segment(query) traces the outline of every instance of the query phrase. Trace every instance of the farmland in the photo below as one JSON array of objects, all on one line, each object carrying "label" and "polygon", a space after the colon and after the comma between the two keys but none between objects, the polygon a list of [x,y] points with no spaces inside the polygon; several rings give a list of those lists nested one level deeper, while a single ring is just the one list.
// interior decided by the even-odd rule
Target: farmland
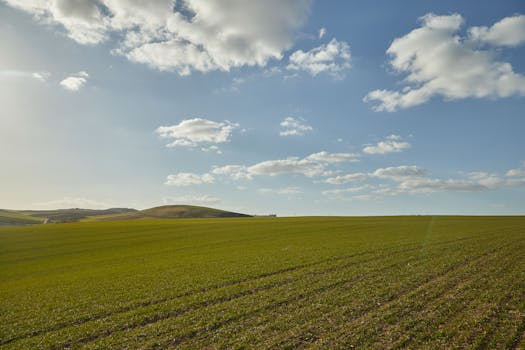
[{"label": "farmland", "polygon": [[415,217],[355,217],[146,219],[72,223],[0,228],[0,347],[8,349],[59,348],[230,348],[245,349],[284,348],[326,348],[333,349],[364,348],[525,348],[525,217]]}]

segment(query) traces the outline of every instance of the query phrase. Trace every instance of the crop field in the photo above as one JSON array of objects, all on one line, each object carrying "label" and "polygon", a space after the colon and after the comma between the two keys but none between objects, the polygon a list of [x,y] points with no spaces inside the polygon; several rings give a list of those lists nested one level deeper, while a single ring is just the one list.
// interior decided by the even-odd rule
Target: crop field
[{"label": "crop field", "polygon": [[95,349],[138,348],[214,349],[219,348],[248,349],[278,349],[425,348],[524,349],[525,342],[525,217],[328,217],[285,218],[159,219],[122,220],[107,222],[88,222],[0,228],[0,349],[40,349],[78,348]]}]

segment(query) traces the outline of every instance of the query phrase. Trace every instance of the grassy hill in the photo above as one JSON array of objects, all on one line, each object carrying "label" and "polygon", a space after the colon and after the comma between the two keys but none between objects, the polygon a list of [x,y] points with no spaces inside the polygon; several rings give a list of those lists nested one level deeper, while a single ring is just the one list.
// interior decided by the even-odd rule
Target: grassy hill
[{"label": "grassy hill", "polygon": [[15,211],[7,210],[0,210],[0,226],[11,225],[23,225],[40,224],[45,220],[42,218],[34,217],[26,214]]},{"label": "grassy hill", "polygon": [[217,218],[240,217],[250,217],[248,215],[221,210],[212,208],[186,205],[168,205],[148,209],[140,211],[135,209],[121,208],[113,208],[101,210],[93,209],[82,209],[78,208],[50,210],[0,210],[0,226],[15,225],[23,225],[47,223],[61,223],[83,221],[81,222],[103,221],[126,220],[144,218]]},{"label": "grassy hill", "polygon": [[47,218],[49,223],[56,222],[54,223],[67,222],[74,222],[90,216],[107,215],[112,215],[126,213],[133,213],[138,211],[134,209],[122,208],[113,208],[100,210],[96,209],[90,209],[73,208],[69,209],[45,210],[26,210],[18,211],[18,213],[42,220]]},{"label": "grassy hill", "polygon": [[184,205],[170,205],[168,206],[162,206],[144,210],[140,212],[147,217],[158,218],[211,218],[234,217],[249,217],[249,215],[241,214],[207,207]]},{"label": "grassy hill", "polygon": [[7,349],[87,348],[92,349],[297,349],[390,349],[394,348],[427,349],[524,349],[525,342],[525,217],[418,217],[247,218],[242,220],[226,218],[172,220],[149,219],[0,228],[0,348]]},{"label": "grassy hill", "polygon": [[200,206],[182,205],[166,205],[129,213],[121,213],[104,215],[90,216],[83,221],[101,221],[124,220],[143,218],[215,218],[250,217],[249,215],[226,211],[218,209]]}]

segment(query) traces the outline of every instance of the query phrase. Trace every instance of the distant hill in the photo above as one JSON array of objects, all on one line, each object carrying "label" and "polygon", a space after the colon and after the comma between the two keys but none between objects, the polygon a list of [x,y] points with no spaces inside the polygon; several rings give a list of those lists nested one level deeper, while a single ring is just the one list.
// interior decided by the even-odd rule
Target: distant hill
[{"label": "distant hill", "polygon": [[31,210],[23,211],[18,211],[21,213],[32,216],[32,217],[48,219],[47,223],[75,222],[79,220],[90,216],[105,215],[109,215],[127,213],[132,213],[137,211],[136,209],[120,208],[113,208],[101,210],[91,209],[72,208],[70,209],[46,210],[39,210],[35,211]]},{"label": "distant hill", "polygon": [[207,207],[184,205],[168,205],[166,206],[161,206],[148,209],[141,211],[146,217],[163,218],[211,218],[234,217],[250,217],[250,215],[226,211]]},{"label": "distant hill", "polygon": [[33,217],[29,215],[24,214],[20,212],[9,210],[0,210],[0,226],[13,225],[25,225],[38,224],[43,223],[44,219],[43,218]]},{"label": "distant hill", "polygon": [[165,205],[131,213],[125,213],[109,215],[93,216],[83,221],[101,221],[122,220],[142,218],[210,218],[243,217],[250,217],[250,215],[226,211],[218,209],[200,206],[182,205]]},{"label": "distant hill", "polygon": [[215,218],[238,217],[250,217],[250,215],[226,211],[218,209],[198,206],[184,205],[168,205],[151,208],[139,211],[135,209],[121,208],[113,208],[101,210],[75,208],[67,209],[45,210],[0,210],[0,226],[13,225],[26,225],[48,223],[58,223],[84,221],[105,221],[124,220],[144,218]]}]

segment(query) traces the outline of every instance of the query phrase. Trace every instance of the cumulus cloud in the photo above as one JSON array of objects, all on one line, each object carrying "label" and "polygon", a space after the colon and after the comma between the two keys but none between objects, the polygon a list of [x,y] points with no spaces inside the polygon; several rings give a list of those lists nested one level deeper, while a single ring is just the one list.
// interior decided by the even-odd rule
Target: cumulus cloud
[{"label": "cumulus cloud", "polygon": [[210,184],[215,182],[214,176],[208,173],[203,174],[187,173],[178,173],[176,174],[168,175],[165,184],[167,185],[181,187],[189,186],[193,185]]},{"label": "cumulus cloud", "polygon": [[369,154],[380,154],[397,153],[402,151],[411,147],[411,144],[407,142],[401,141],[401,137],[397,135],[390,135],[383,141],[381,141],[374,145],[367,146],[363,148],[363,152]]},{"label": "cumulus cloud", "polygon": [[248,66],[265,66],[270,59],[282,59],[283,52],[292,46],[295,32],[300,28],[308,16],[311,0],[292,0],[288,1],[274,0],[261,1],[257,0],[183,0],[179,1],[167,0],[147,1],[125,0],[4,0],[7,4],[32,14],[37,20],[62,27],[70,38],[82,44],[97,44],[111,37],[116,39],[116,46],[112,52],[122,55],[135,62],[146,64],[160,70],[177,72],[181,75],[188,75],[195,71],[206,72],[214,70],[227,71],[235,67]]},{"label": "cumulus cloud", "polygon": [[183,195],[185,196],[167,197],[163,198],[163,204],[190,204],[205,205],[216,204],[222,201],[220,198],[208,195]]},{"label": "cumulus cloud", "polygon": [[490,27],[484,26],[469,28],[469,35],[471,40],[480,43],[484,43],[496,46],[506,46],[513,47],[525,43],[525,15],[516,15],[511,17],[507,17],[501,20]]},{"label": "cumulus cloud", "polygon": [[301,136],[308,132],[312,131],[314,129],[310,125],[306,124],[306,121],[302,118],[287,117],[287,118],[280,122],[281,129],[280,136]]},{"label": "cumulus cloud", "polygon": [[[387,50],[391,66],[395,72],[406,74],[405,82],[406,86],[401,91],[385,90],[373,90],[364,97],[364,102],[377,102],[373,109],[377,111],[386,111],[390,112],[422,104],[439,95],[448,100],[471,98],[501,98],[516,95],[525,95],[525,76],[514,72],[510,63],[497,61],[497,53],[493,48],[476,45],[474,42],[512,46],[523,42],[521,31],[515,28],[521,28],[522,16],[503,19],[490,28],[478,27],[471,28],[467,37],[461,37],[458,33],[464,22],[463,16],[456,14],[442,16],[428,14],[420,18],[421,26],[404,36],[395,39]],[[508,31],[516,29],[516,33],[503,38]]]},{"label": "cumulus cloud", "polygon": [[64,89],[71,91],[77,91],[81,89],[87,82],[88,77],[89,79],[89,75],[86,71],[81,71],[77,73],[69,76],[61,81],[60,84]]},{"label": "cumulus cloud", "polygon": [[343,41],[338,41],[334,38],[328,43],[312,49],[306,52],[298,50],[291,54],[289,58],[289,63],[286,69],[305,71],[314,76],[324,72],[328,73],[337,78],[342,78],[344,70],[351,68],[351,56],[349,44]]},{"label": "cumulus cloud", "polygon": [[[160,126],[156,131],[160,137],[171,140],[166,147],[194,147],[203,145],[226,143],[230,141],[233,131],[240,125],[229,121],[217,122],[201,118],[190,119],[184,120],[178,124],[170,126]],[[208,151],[221,152],[216,145],[200,148],[204,151]]]}]

